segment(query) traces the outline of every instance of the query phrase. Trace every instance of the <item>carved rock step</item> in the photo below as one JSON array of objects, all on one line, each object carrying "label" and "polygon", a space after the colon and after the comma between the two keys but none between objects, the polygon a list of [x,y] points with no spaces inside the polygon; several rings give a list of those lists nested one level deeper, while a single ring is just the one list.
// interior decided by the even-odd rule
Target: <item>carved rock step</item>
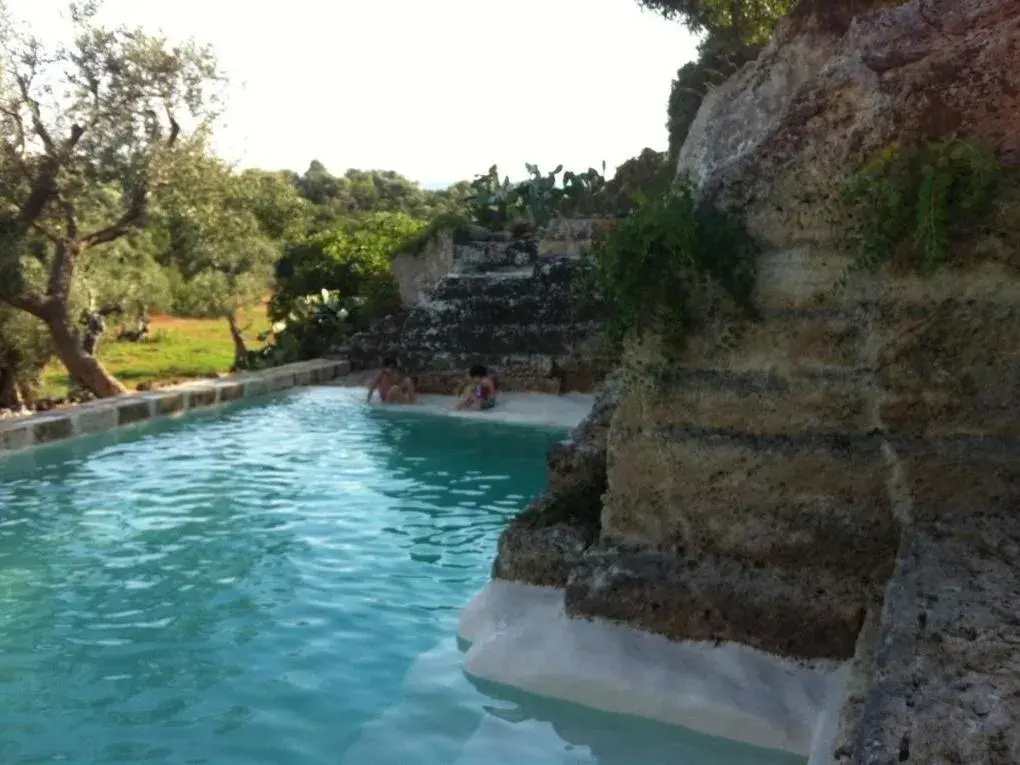
[{"label": "carved rock step", "polygon": [[490,357],[523,354],[534,354],[555,356],[566,355],[568,349],[589,339],[598,328],[590,323],[582,324],[558,324],[554,325],[526,324],[493,326],[482,323],[475,324],[473,321],[458,325],[440,325],[418,330],[405,330],[400,341],[407,356],[418,355],[426,358],[444,352]]},{"label": "carved rock step", "polygon": [[526,294],[505,298],[477,297],[433,303],[416,311],[408,317],[404,331],[414,331],[439,326],[459,326],[468,322],[494,327],[497,332],[499,326],[525,323],[532,324],[561,324],[590,322],[598,318],[597,306],[573,306],[563,300],[549,300],[544,294]]}]

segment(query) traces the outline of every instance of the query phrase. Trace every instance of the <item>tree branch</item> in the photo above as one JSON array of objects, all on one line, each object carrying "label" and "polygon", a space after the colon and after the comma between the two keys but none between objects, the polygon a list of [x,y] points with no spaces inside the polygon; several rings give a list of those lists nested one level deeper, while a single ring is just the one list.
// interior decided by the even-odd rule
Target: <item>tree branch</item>
[{"label": "tree branch", "polygon": [[144,226],[147,220],[147,188],[136,194],[129,209],[115,223],[91,233],[81,239],[81,245],[83,249],[114,241],[130,233],[134,230]]},{"label": "tree branch", "polygon": [[27,312],[43,320],[47,320],[53,312],[53,301],[49,298],[41,297],[32,293],[21,293],[0,296],[0,300],[7,303],[13,307]]},{"label": "tree branch", "polygon": [[42,120],[40,105],[30,94],[30,79],[19,73],[15,79],[18,84],[22,99],[31,112],[33,130],[42,141],[47,153],[52,156],[56,156],[56,147]]},{"label": "tree branch", "polygon": [[65,235],[69,241],[78,241],[79,231],[76,207],[73,202],[58,194],[58,200],[65,216]]},{"label": "tree branch", "polygon": [[[147,178],[137,189],[125,213],[114,223],[87,235],[80,240],[83,249],[110,242],[129,234],[133,230],[144,227],[147,223],[148,215],[148,197],[151,183]],[[181,130],[180,126],[173,117],[169,115],[171,130],[166,144],[169,148],[176,142]]]},{"label": "tree branch", "polygon": [[79,246],[76,241],[63,238],[57,240],[54,246],[54,252],[48,285],[48,297],[63,301],[67,299],[70,291],[75,262],[79,251]]},{"label": "tree branch", "polygon": [[[38,228],[36,223],[46,206],[58,192],[57,180],[61,166],[84,134],[85,128],[77,124],[72,127],[70,135],[62,151],[58,152],[53,140],[43,121],[39,103],[31,95],[30,89],[31,79],[20,73],[15,77],[23,103],[27,106],[31,115],[33,131],[43,143],[46,153],[42,160],[30,193],[21,206],[16,221],[17,226],[25,228],[32,227]],[[13,119],[21,132],[20,140],[24,142],[24,126],[19,114],[4,111]],[[31,175],[19,156],[14,159],[27,177]]]}]

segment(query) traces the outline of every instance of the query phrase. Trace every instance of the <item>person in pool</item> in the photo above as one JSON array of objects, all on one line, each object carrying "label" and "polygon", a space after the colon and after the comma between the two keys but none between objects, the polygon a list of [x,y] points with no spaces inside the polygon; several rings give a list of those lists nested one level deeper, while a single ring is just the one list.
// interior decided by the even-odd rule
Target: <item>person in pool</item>
[{"label": "person in pool", "polygon": [[496,398],[499,391],[499,385],[498,378],[494,375],[490,375],[485,366],[477,365],[472,367],[469,373],[471,380],[468,391],[454,407],[459,410],[474,410],[481,411],[492,409],[496,403]]},{"label": "person in pool", "polygon": [[369,389],[366,402],[371,403],[374,392],[378,389],[380,399],[383,403],[392,404],[400,404],[415,403],[416,395],[414,383],[410,376],[405,375],[400,372],[395,361],[389,357],[383,360],[383,368]]}]

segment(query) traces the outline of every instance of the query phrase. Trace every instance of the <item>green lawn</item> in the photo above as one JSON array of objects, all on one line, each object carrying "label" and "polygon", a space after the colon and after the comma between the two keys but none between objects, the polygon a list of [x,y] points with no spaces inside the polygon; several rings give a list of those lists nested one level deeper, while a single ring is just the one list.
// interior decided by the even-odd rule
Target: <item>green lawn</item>
[{"label": "green lawn", "polygon": [[[139,343],[119,342],[113,339],[117,330],[111,326],[107,337],[100,342],[99,357],[108,370],[131,390],[139,386],[166,385],[228,372],[233,362],[233,346],[227,322],[222,319],[190,319],[160,316],[153,318],[150,328],[151,340]],[[44,372],[42,397],[62,398],[67,392],[69,378],[62,364],[57,360],[50,364]],[[257,335],[268,328],[268,320],[260,313],[245,333],[250,349],[258,348]]]}]

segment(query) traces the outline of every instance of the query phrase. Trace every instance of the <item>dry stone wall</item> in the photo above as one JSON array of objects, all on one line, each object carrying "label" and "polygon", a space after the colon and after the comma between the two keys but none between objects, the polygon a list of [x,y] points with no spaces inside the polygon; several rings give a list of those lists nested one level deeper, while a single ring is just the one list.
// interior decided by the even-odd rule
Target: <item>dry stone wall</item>
[{"label": "dry stone wall", "polygon": [[[555,393],[565,389],[588,389],[607,372],[611,360],[601,357],[602,308],[591,290],[580,297],[579,288],[590,265],[580,257],[583,242],[590,241],[593,223],[560,224],[554,235],[535,235],[513,240],[478,231],[471,240],[455,242],[450,238],[423,253],[421,272],[434,275],[449,264],[442,277],[416,282],[422,289],[403,315],[390,317],[352,341],[351,359],[363,366],[377,366],[385,356],[394,357],[416,377],[421,391],[451,393],[463,382],[467,368],[480,362],[498,371],[504,389]],[[558,246],[569,238],[570,247]]]}]

